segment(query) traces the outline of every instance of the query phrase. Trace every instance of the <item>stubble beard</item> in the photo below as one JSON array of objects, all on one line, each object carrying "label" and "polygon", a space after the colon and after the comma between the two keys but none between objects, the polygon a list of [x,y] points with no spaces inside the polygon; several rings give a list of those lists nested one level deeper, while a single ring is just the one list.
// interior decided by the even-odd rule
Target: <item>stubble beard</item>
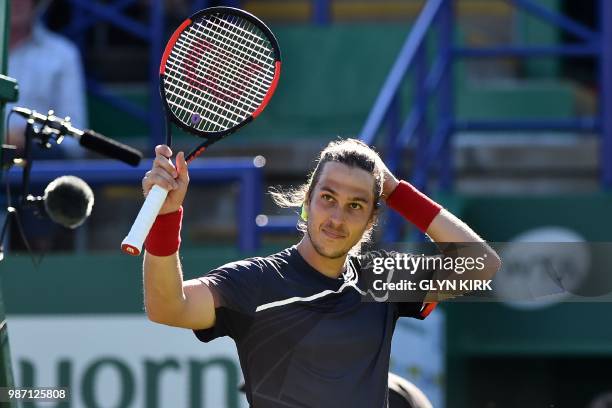
[{"label": "stubble beard", "polygon": [[321,256],[330,259],[338,259],[347,256],[350,250],[350,248],[347,250],[342,249],[335,252],[331,253],[326,252],[325,249],[314,240],[310,232],[310,225],[307,225],[306,231],[308,235],[310,242],[317,253]]}]

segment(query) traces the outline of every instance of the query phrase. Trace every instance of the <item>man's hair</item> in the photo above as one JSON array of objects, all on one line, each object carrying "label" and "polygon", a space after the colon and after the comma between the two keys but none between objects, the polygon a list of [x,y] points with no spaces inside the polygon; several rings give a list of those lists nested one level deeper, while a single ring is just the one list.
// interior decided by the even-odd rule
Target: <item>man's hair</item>
[{"label": "man's hair", "polygon": [[[373,194],[375,203],[373,217],[379,207],[383,188],[384,175],[379,164],[380,158],[378,154],[366,144],[356,139],[348,138],[330,142],[321,152],[314,169],[309,176],[307,182],[296,188],[287,190],[271,189],[270,193],[274,202],[282,208],[301,208],[305,201],[310,202],[312,192],[319,180],[325,164],[329,162],[334,162],[361,169],[372,175],[374,179]],[[300,219],[297,227],[301,232],[306,232],[306,223]],[[360,243],[367,242],[371,234],[371,229],[364,234],[364,238]]]}]

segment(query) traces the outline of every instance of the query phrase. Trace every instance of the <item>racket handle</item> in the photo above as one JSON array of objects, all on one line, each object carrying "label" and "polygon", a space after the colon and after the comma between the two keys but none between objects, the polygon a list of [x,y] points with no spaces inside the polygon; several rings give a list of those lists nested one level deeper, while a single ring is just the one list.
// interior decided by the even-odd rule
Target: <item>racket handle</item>
[{"label": "racket handle", "polygon": [[121,248],[125,253],[136,256],[141,253],[143,244],[169,192],[158,185],[154,185],[147,196],[144,203],[131,228],[128,234],[121,244]]}]

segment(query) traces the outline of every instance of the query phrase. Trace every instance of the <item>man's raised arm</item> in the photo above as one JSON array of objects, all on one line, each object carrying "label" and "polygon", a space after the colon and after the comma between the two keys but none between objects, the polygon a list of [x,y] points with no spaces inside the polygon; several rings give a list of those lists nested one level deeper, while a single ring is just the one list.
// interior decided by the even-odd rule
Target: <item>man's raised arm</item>
[{"label": "man's raised arm", "polygon": [[[501,267],[501,260],[495,251],[475,232],[465,223],[405,181],[400,181],[390,172],[383,162],[382,164],[385,175],[383,190],[383,195],[388,205],[410,221],[418,228],[429,236],[439,247],[445,257],[483,259],[483,268],[465,275],[444,271],[438,271],[434,274],[433,279],[445,279],[454,280],[460,278],[478,280],[490,280]],[[453,293],[443,295],[439,293],[428,293],[426,300],[431,301],[463,295],[464,291],[453,291]]]},{"label": "man's raised arm", "polygon": [[145,243],[146,252],[144,257],[143,274],[145,310],[149,319],[155,322],[172,326],[194,329],[212,328],[215,322],[215,309],[212,295],[208,287],[198,280],[192,280],[184,282],[178,252],[180,241],[180,230],[182,218],[182,205],[189,182],[189,175],[183,152],[179,152],[176,158],[176,168],[171,161],[172,152],[168,146],[160,145],[155,148],[156,156],[152,168],[143,179],[142,184],[144,195],[148,194],[153,185],[158,185],[168,190],[169,193],[151,230]]}]

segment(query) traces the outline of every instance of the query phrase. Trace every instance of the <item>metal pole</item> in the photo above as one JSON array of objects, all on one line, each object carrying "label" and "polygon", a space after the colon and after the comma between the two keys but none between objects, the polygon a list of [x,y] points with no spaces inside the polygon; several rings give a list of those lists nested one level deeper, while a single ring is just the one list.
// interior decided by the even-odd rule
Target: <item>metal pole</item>
[{"label": "metal pole", "polygon": [[163,115],[159,92],[159,63],[163,49],[163,39],[165,38],[164,15],[164,9],[163,0],[152,0],[150,8],[150,26],[149,77],[149,86],[150,90],[149,109],[150,141],[150,152],[153,150],[154,146],[161,143],[165,143]]},{"label": "metal pole", "polygon": [[453,74],[453,57],[452,53],[454,24],[454,10],[452,1],[445,0],[441,8],[438,24],[439,34],[439,47],[440,53],[443,63],[443,73],[441,79],[438,99],[438,116],[437,125],[442,127],[444,142],[439,159],[439,180],[440,186],[443,191],[451,191],[454,180],[454,174],[453,155],[451,143],[452,127],[454,111]]},{"label": "metal pole", "polygon": [[[429,165],[427,156],[428,148],[430,141],[430,135],[428,123],[428,116],[429,96],[426,87],[426,80],[428,71],[427,66],[427,59],[426,44],[424,41],[420,46],[416,54],[414,79],[415,99],[413,106],[420,108],[423,113],[418,125],[416,128],[417,144],[414,156],[414,168],[411,182],[420,190],[425,193],[427,189],[428,169]],[[411,236],[411,240],[415,242],[423,242],[425,237],[416,227],[412,232]]]},{"label": "metal pole", "polygon": [[399,161],[401,153],[398,148],[398,136],[401,129],[400,116],[401,118],[401,107],[399,89],[391,103],[387,116],[388,129],[387,130],[387,139],[385,157],[387,167],[393,172],[400,171],[401,164]]},{"label": "metal pole", "polygon": [[599,0],[599,21],[601,36],[599,42],[601,48],[601,52],[599,60],[599,112],[602,132],[601,137],[601,142],[600,157],[602,168],[601,181],[603,190],[612,190],[612,80],[612,3],[608,0]]},{"label": "metal pole", "polygon": [[[9,335],[5,315],[2,292],[2,287],[0,283],[0,387],[14,387],[14,381],[12,369],[10,348],[9,343]],[[3,24],[0,34],[0,74],[6,74],[8,65],[8,42],[10,22],[10,0],[0,0],[0,24]],[[5,100],[0,99],[0,131],[1,139],[4,140],[4,122]],[[12,401],[5,404],[9,408],[13,408],[17,407],[16,402]],[[5,216],[9,217],[8,212]]]},{"label": "metal pole", "polygon": [[426,158],[430,136],[427,122],[428,112],[428,94],[425,85],[427,75],[426,56],[425,43],[422,43],[417,52],[415,62],[414,83],[415,97],[413,106],[421,108],[423,115],[416,128],[417,144],[414,157],[414,168],[411,182],[419,189],[425,192],[427,183],[427,169],[429,165]]},{"label": "metal pole", "polygon": [[244,172],[241,178],[238,203],[240,207],[236,209],[238,222],[238,238],[240,250],[244,252],[251,252],[257,249],[260,243],[258,229],[255,220],[261,210],[262,172],[261,168],[256,167]]},{"label": "metal pole", "polygon": [[[393,172],[397,177],[401,178],[401,165],[400,161],[401,155],[401,149],[398,140],[399,133],[401,129],[401,123],[400,119],[401,113],[400,95],[399,94],[400,90],[398,89],[387,112],[388,134],[385,158],[385,163],[391,172]],[[403,223],[400,215],[394,211],[388,211],[382,238],[383,242],[388,243],[398,242],[401,237],[401,227]]]},{"label": "metal pole", "polygon": [[436,16],[441,4],[445,0],[431,0],[426,2],[417,20],[413,26],[408,37],[403,46],[381,90],[378,95],[374,105],[369,114],[365,124],[360,132],[360,139],[366,143],[371,144],[373,141],[383,121],[394,94],[401,85],[408,70],[412,65],[417,53],[419,46],[424,43],[429,29]]},{"label": "metal pole", "polygon": [[331,17],[330,0],[312,0],[313,14],[313,19],[315,24],[320,25],[324,25],[330,23]]},{"label": "metal pole", "polygon": [[[0,74],[6,75],[8,68],[8,40],[10,29],[10,0],[0,0],[0,23],[4,24],[0,32]],[[2,134],[2,142],[4,142],[6,135],[3,135],[5,127],[4,125],[5,121],[5,101],[0,99],[0,134]]]}]

